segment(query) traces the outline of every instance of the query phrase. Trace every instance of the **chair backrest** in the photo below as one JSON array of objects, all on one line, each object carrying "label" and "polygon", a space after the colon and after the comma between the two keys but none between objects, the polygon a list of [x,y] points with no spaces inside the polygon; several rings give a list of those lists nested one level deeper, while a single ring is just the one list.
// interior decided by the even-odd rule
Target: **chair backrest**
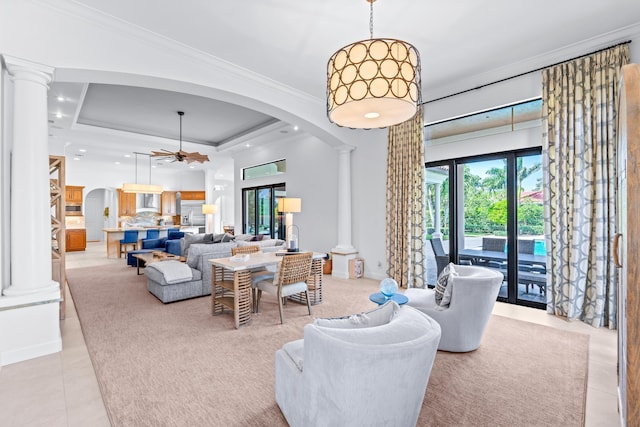
[{"label": "chair backrest", "polygon": [[146,232],[146,238],[144,239],[154,239],[159,238],[159,230],[157,229],[148,229]]},{"label": "chair backrest", "polygon": [[232,248],[231,251],[232,256],[234,256],[237,254],[247,254],[256,253],[260,251],[260,247],[256,245],[250,245],[246,246],[240,246]]},{"label": "chair backrest", "polygon": [[506,243],[506,238],[497,238],[483,237],[482,244],[482,249],[488,251],[504,252]]},{"label": "chair backrest", "polygon": [[137,242],[138,236],[138,231],[136,230],[126,230],[125,229],[124,234],[123,242],[129,243],[133,243]]},{"label": "chair backrest", "polygon": [[280,286],[284,286],[295,283],[308,281],[311,271],[312,259],[313,253],[311,252],[304,253],[293,255],[286,255],[282,261],[280,269],[278,284]]},{"label": "chair backrest", "polygon": [[169,228],[168,230],[167,228],[167,233],[175,232],[179,232],[181,230],[178,228]]},{"label": "chair backrest", "polygon": [[532,254],[534,253],[535,244],[535,240],[525,239],[518,239],[517,246],[518,244],[518,251],[519,253]]},{"label": "chair backrest", "polygon": [[433,238],[429,240],[431,241],[430,242],[435,256],[446,256],[446,254],[443,248],[442,241],[440,238]]}]

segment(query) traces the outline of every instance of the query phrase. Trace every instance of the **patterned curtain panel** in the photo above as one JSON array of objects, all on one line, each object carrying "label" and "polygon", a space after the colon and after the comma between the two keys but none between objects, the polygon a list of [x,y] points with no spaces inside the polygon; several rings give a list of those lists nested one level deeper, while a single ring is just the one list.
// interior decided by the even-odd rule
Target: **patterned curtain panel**
[{"label": "patterned curtain panel", "polygon": [[629,48],[625,44],[549,68],[542,71],[543,172],[543,181],[545,188],[544,214],[547,251],[547,311],[571,320],[579,319],[595,327],[616,327],[616,271],[610,256],[616,218],[616,140],[615,133],[618,83],[621,67],[629,62]]},{"label": "patterned curtain panel", "polygon": [[424,185],[423,112],[420,107],[413,119],[389,128],[388,137],[387,170],[387,198],[386,221],[387,275],[397,281],[401,288],[424,287],[424,260],[423,251],[425,227],[424,208],[425,204]]}]

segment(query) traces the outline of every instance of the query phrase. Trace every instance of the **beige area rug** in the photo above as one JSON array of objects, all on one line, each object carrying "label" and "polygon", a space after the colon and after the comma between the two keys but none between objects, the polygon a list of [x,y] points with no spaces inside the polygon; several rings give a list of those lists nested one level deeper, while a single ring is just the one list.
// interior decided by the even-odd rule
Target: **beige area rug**
[{"label": "beige area rug", "polygon": [[[302,337],[302,329],[310,320],[303,305],[290,303],[285,306],[285,324],[280,326],[276,301],[267,295],[263,297],[260,314],[254,316],[250,325],[234,330],[232,314],[210,315],[210,298],[204,297],[164,305],[146,290],[145,275],[137,276],[134,267],[111,266],[68,269],[67,278],[110,419],[115,426],[287,426],[286,422],[274,400],[274,352],[287,342]],[[588,336],[559,330],[493,315],[480,350],[465,354],[437,353],[418,426],[583,426],[587,370]],[[377,282],[368,280],[344,281],[325,276],[323,304],[313,307],[315,317],[328,317],[364,311],[376,307],[368,299],[369,294],[376,291]],[[403,390],[384,390],[399,393]]]}]

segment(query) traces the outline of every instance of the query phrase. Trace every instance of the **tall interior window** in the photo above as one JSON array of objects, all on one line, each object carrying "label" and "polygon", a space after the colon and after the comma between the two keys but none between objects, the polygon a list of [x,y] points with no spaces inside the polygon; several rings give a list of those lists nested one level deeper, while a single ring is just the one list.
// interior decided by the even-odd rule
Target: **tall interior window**
[{"label": "tall interior window", "polygon": [[[435,284],[439,272],[447,262],[481,266],[501,271],[505,277],[498,299],[506,302],[540,308],[544,308],[546,299],[546,253],[543,229],[543,215],[542,160],[540,147],[479,156],[460,158],[426,164],[425,172],[427,240],[427,280],[428,284]],[[520,127],[533,127],[535,123],[535,111],[539,106],[538,100],[529,103],[521,104],[474,116],[453,120],[445,125],[441,123],[427,133],[438,140],[451,142],[459,131],[458,140],[464,140],[479,134],[484,138]]]},{"label": "tall interior window", "polygon": [[271,185],[247,188],[242,189],[243,233],[248,234],[268,236],[271,238],[285,239],[284,220],[284,215],[277,210],[277,199],[286,196],[285,183]]}]

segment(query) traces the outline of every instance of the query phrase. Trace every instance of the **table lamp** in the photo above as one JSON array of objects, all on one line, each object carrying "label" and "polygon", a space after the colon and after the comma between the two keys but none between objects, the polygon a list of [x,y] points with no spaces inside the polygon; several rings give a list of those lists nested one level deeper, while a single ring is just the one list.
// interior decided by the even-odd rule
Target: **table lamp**
[{"label": "table lamp", "polygon": [[287,251],[292,252],[296,252],[299,250],[298,241],[298,236],[294,231],[293,227],[298,228],[293,223],[293,213],[297,213],[301,212],[301,198],[280,198],[278,202],[278,212],[285,212],[285,219],[286,241]]},{"label": "table lamp", "polygon": [[206,215],[207,222],[206,223],[206,233],[212,233],[213,231],[213,214],[217,213],[217,206],[212,204],[203,204],[202,207],[202,213]]}]

